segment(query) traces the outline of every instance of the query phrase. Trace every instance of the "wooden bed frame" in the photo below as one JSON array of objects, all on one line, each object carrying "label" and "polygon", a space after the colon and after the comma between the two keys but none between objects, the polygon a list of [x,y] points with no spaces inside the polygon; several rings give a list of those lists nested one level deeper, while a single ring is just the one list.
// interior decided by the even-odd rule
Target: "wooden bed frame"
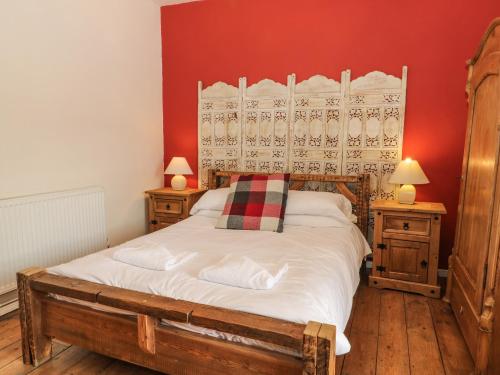
[{"label": "wooden bed frame", "polygon": [[[37,366],[51,358],[53,338],[122,360],[171,374],[322,374],[335,375],[335,348],[336,326],[312,321],[306,325],[248,313],[164,297],[51,274],[40,268],[30,268],[17,273],[21,325],[23,362]],[[359,226],[366,236],[368,225],[369,174],[356,176],[292,175],[290,189],[300,189],[306,181],[332,182],[355,206]],[[223,340],[161,324],[160,319],[186,323],[199,327],[212,329],[281,346],[299,354],[292,355]],[[238,172],[209,171],[209,188],[216,188],[227,183],[227,177]],[[90,302],[117,309],[117,312],[106,312],[77,303],[73,303],[57,299],[54,295],[66,297],[86,303]],[[346,184],[353,185],[355,193],[349,190]],[[121,309],[134,315],[118,313]]]}]

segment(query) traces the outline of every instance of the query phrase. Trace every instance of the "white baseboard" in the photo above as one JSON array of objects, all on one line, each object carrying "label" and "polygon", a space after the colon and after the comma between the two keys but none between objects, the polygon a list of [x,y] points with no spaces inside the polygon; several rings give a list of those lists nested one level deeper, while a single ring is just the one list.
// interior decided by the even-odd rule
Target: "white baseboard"
[{"label": "white baseboard", "polygon": [[6,315],[7,314],[17,309],[18,309],[19,305],[18,300],[15,300],[7,304],[0,306],[0,316]]},{"label": "white baseboard", "polygon": [[448,275],[448,269],[438,269],[438,276],[441,277],[446,278]]},{"label": "white baseboard", "polygon": [[[438,276],[444,278],[446,278],[448,274],[448,269],[438,269]],[[366,268],[372,269],[372,261],[367,261],[366,264]]]},{"label": "white baseboard", "polygon": [[18,296],[16,288],[12,289],[8,291],[0,293],[0,316],[7,314],[12,311],[16,310],[18,307]]}]

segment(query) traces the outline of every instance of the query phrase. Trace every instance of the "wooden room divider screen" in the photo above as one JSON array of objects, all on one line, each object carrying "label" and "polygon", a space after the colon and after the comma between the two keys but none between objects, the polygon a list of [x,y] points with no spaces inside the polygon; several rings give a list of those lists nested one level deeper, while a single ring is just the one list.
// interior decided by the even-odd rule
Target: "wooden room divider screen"
[{"label": "wooden room divider screen", "polygon": [[[204,89],[202,82],[198,82],[198,159],[198,178],[200,187],[208,187],[208,169],[270,173],[277,172],[288,172],[296,174],[356,175],[365,173],[370,174],[370,199],[395,199],[397,187],[387,181],[401,159],[406,95],[407,67],[403,66],[401,79],[378,71],[371,72],[351,81],[350,69],[343,71],[339,82],[318,74],[297,83],[295,74],[289,74],[286,85],[266,78],[248,87],[246,78],[240,78],[238,88],[220,81]],[[320,190],[319,182],[311,182],[304,188],[308,190]],[[369,227],[369,239],[372,235],[373,222],[371,217]],[[323,190],[329,191],[334,186],[322,186]]]},{"label": "wooden room divider screen", "polygon": [[206,187],[208,180],[207,169],[254,171],[270,173],[287,171],[298,174],[355,175],[368,172],[371,176],[371,198],[395,199],[395,186],[388,183],[388,178],[401,158],[405,105],[407,68],[403,66],[401,79],[376,71],[351,81],[349,69],[342,72],[340,82],[318,74],[297,84],[295,74],[289,74],[286,85],[266,79],[247,87],[247,78],[239,78],[239,88],[219,81],[206,89],[199,81],[199,160],[198,167],[200,187]]}]

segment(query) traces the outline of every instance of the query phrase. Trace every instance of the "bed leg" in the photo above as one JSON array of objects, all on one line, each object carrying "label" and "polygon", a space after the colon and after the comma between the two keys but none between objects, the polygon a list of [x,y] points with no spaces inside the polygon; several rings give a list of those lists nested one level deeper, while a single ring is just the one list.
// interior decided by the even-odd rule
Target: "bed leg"
[{"label": "bed leg", "polygon": [[303,359],[304,363],[303,370],[303,375],[335,375],[335,367],[336,335],[336,329],[335,325],[317,323],[319,322],[309,321],[304,331],[303,342]]},{"label": "bed leg", "polygon": [[37,292],[33,291],[30,286],[30,280],[46,272],[41,268],[29,268],[17,273],[17,280],[21,329],[23,361],[26,364],[30,364],[37,366],[51,358],[52,352],[52,339],[43,333],[43,316],[41,300],[41,295]]}]

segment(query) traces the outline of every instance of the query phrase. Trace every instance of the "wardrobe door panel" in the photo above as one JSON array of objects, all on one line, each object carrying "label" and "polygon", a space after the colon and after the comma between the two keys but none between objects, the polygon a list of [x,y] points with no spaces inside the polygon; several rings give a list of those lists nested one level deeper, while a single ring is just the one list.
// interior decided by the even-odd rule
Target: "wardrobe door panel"
[{"label": "wardrobe door panel", "polygon": [[495,190],[496,155],[498,146],[496,123],[496,111],[492,110],[497,105],[498,75],[488,75],[479,82],[477,87],[473,88],[474,94],[470,109],[472,113],[471,120],[471,128],[468,158],[468,165],[465,177],[464,194],[461,219],[460,232],[457,248],[457,276],[461,278],[468,299],[471,303],[474,310],[479,314],[481,310],[485,272],[485,264],[488,256],[489,238],[491,227],[492,204]]},{"label": "wardrobe door panel", "polygon": [[482,39],[477,52],[469,62],[469,74],[466,88],[469,99],[469,108],[457,219],[454,248],[451,260],[448,281],[447,296],[475,362],[474,374],[483,375],[500,374],[499,346],[500,342],[500,318],[498,314],[500,310],[500,276],[498,272],[500,244],[500,173],[499,169],[500,123],[500,17],[492,22]]},{"label": "wardrobe door panel", "polygon": [[479,318],[472,309],[466,298],[464,289],[457,274],[453,274],[453,286],[450,297],[452,309],[455,311],[455,315],[459,326],[463,334],[466,343],[474,360],[476,360],[478,337],[479,332],[477,328]]}]

